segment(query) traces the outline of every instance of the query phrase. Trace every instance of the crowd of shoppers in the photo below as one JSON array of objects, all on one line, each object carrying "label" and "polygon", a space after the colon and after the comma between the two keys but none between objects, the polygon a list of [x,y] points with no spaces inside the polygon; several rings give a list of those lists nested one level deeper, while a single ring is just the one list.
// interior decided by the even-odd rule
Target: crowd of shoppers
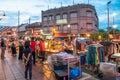
[{"label": "crowd of shoppers", "polygon": [[41,58],[41,62],[42,64],[45,59],[45,49],[46,51],[45,46],[45,44],[43,39],[37,38],[37,39],[33,37],[31,38],[25,38],[27,39],[21,38],[17,40],[13,39],[15,40],[5,40],[5,39],[3,36],[1,39],[0,45],[1,43],[0,47],[1,45],[1,59],[3,59],[4,61],[5,55],[5,51],[7,47],[8,51],[9,52],[10,52],[13,57],[17,57],[17,52],[18,54],[18,60],[22,60],[23,61],[24,59],[25,67],[25,79],[28,80],[28,76],[27,76],[29,73],[29,80],[32,80],[32,65],[35,65],[36,63],[36,59],[39,53],[39,56],[42,56],[38,58]]}]

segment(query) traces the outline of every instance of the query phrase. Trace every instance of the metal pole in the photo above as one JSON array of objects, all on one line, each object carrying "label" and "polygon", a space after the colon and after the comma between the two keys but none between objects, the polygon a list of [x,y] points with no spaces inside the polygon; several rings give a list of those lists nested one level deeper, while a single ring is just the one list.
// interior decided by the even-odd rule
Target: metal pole
[{"label": "metal pole", "polygon": [[20,11],[18,11],[18,27],[20,24]]},{"label": "metal pole", "polygon": [[88,4],[89,4],[89,0],[88,0]]},{"label": "metal pole", "polygon": [[31,20],[29,16],[29,18],[29,28],[30,26],[30,22]]},{"label": "metal pole", "polygon": [[110,0],[107,4],[107,8],[108,14],[108,37],[107,35],[108,39],[107,39],[109,42],[109,35],[110,31],[109,22],[109,5],[111,2]]},{"label": "metal pole", "polygon": [[[115,36],[115,28],[113,28],[113,33]],[[113,17],[113,27],[114,25],[114,15]]]},{"label": "metal pole", "polygon": [[73,6],[74,4],[74,0],[73,1]]},{"label": "metal pole", "polygon": [[62,6],[62,1],[61,3],[61,8]]},{"label": "metal pole", "polygon": [[48,6],[48,11],[49,9],[49,4]]}]

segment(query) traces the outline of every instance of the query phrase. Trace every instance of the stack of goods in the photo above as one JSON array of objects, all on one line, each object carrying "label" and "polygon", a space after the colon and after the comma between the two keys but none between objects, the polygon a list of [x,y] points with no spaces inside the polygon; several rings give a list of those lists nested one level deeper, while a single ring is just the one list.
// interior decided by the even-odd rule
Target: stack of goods
[{"label": "stack of goods", "polygon": [[61,41],[57,40],[51,40],[47,42],[49,43],[48,44],[47,49],[51,52],[58,52],[62,51],[62,47],[63,47],[61,43]]},{"label": "stack of goods", "polygon": [[67,68],[67,59],[69,58],[73,58],[74,56],[73,55],[62,52],[59,52],[61,53],[51,55],[51,63],[53,64],[54,70],[63,69],[63,68]]}]

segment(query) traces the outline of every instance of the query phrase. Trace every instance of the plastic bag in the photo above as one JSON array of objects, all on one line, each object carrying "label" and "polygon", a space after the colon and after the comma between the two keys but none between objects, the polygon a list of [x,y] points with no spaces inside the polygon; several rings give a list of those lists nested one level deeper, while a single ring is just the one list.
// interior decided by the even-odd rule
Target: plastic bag
[{"label": "plastic bag", "polygon": [[77,67],[76,67],[71,70],[70,71],[70,79],[74,79],[78,77],[82,76],[82,72],[81,68]]}]

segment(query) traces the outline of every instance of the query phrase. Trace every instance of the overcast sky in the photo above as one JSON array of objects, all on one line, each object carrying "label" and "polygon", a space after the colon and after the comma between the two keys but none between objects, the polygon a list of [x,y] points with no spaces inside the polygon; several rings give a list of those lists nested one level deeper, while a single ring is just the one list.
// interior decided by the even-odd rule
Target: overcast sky
[{"label": "overcast sky", "polygon": [[[48,5],[49,5],[49,9],[56,8],[54,7],[58,8],[61,7],[61,3],[62,1],[62,6],[74,5],[73,4],[73,0],[0,0],[0,10],[2,10],[4,10],[7,16],[7,18],[2,20],[0,20],[0,25],[5,26],[17,26],[18,24],[18,11],[20,11],[20,24],[24,23],[28,23],[29,21],[29,16],[31,19],[31,23],[36,22],[40,22],[41,20],[41,12],[42,10],[46,10],[48,9]],[[89,4],[93,4],[91,5],[95,6],[99,19],[99,28],[102,29],[106,30],[107,28],[107,5],[106,5],[108,1],[111,1],[109,0],[89,0]],[[117,28],[119,28],[120,30],[120,0],[110,0],[113,1],[109,4],[110,12],[110,26],[114,25],[113,24],[113,14],[115,14],[114,19],[114,21],[117,26]],[[88,0],[74,0],[74,4],[79,4],[83,3],[87,4],[88,2]],[[0,17],[2,16],[3,12],[1,11],[0,12]]]}]

